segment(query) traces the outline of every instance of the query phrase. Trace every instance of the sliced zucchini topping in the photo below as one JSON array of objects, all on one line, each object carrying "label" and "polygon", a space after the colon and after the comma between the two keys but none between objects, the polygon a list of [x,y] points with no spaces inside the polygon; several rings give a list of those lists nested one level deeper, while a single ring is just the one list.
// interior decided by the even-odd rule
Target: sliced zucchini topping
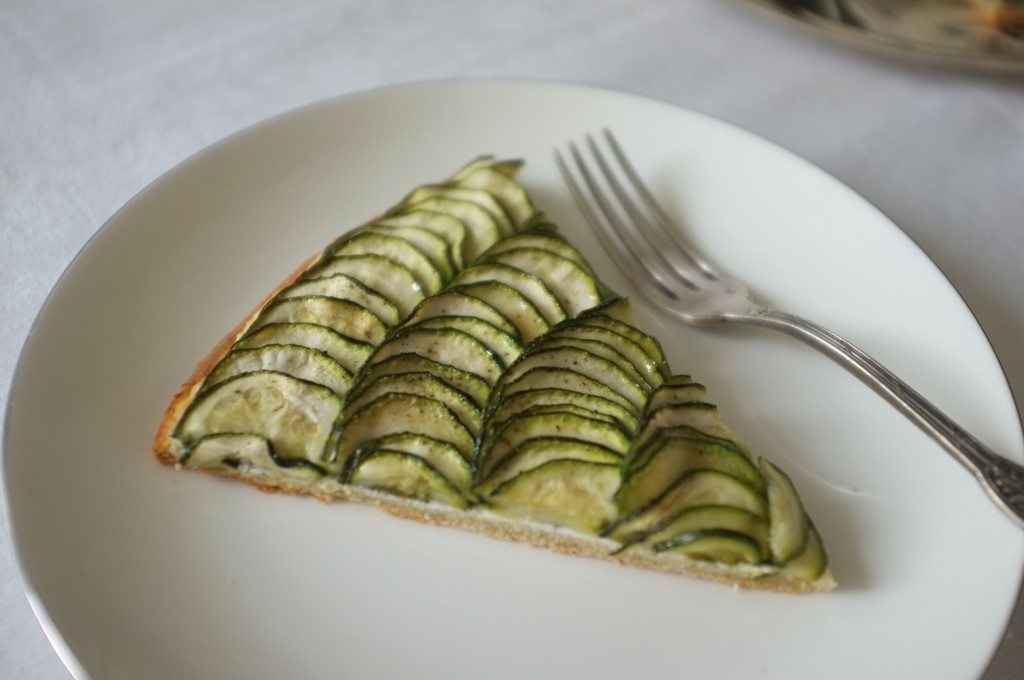
[{"label": "sliced zucchini topping", "polygon": [[348,274],[334,274],[325,276],[300,280],[280,293],[278,299],[315,296],[334,298],[353,302],[363,307],[378,317],[388,326],[396,325],[401,317],[401,312],[392,300]]},{"label": "sliced zucchini topping", "polygon": [[235,350],[258,348],[268,345],[297,345],[321,352],[337,362],[351,374],[359,370],[372,353],[375,346],[367,342],[354,340],[339,333],[334,329],[312,323],[269,323],[238,341],[234,346]]},{"label": "sliced zucchini topping", "polygon": [[335,450],[330,452],[328,462],[337,467],[342,468],[352,455],[369,441],[391,434],[418,434],[451,444],[467,460],[471,458],[474,447],[474,435],[443,402],[435,398],[403,393],[391,393],[380,397],[347,413]]},{"label": "sliced zucchini topping", "polygon": [[[706,389],[685,376],[675,376],[662,383],[648,398],[639,431],[624,461],[622,483],[615,495],[619,517],[607,530],[607,534],[623,543],[627,551],[646,550],[686,560],[738,564],[776,565],[767,571],[778,571],[788,558],[779,560],[771,545],[771,536],[776,530],[770,488],[773,484],[765,478],[764,467],[752,461],[745,446],[719,422],[717,409],[703,400]],[[774,494],[781,499],[785,492]]]},{"label": "sliced zucchini topping", "polygon": [[438,502],[465,509],[469,504],[469,499],[444,475],[421,456],[388,449],[377,449],[359,457],[358,461],[348,479],[351,484],[380,490],[396,495],[429,502]]},{"label": "sliced zucchini topping", "polygon": [[580,317],[569,319],[535,341],[519,360],[503,374],[488,405],[488,418],[475,461],[477,492],[493,512],[513,517],[526,517],[598,535],[619,515],[614,495],[622,480],[623,457],[630,451],[639,413],[651,389],[632,362],[613,346],[602,342],[600,348],[585,346],[596,341],[575,339],[565,333],[584,323]]},{"label": "sliced zucchini topping", "polygon": [[440,318],[463,317],[477,318],[489,323],[505,333],[519,335],[518,328],[513,321],[496,308],[481,298],[467,294],[459,290],[455,289],[428,298],[419,305],[407,322],[406,326],[411,326],[421,321]]},{"label": "sliced zucchini topping", "polygon": [[523,249],[546,251],[563,258],[571,261],[581,268],[589,275],[596,278],[594,273],[586,259],[572,246],[561,237],[553,225],[548,224],[546,227],[534,226],[514,241],[503,241],[496,244],[489,250],[489,256],[495,257],[510,250]]},{"label": "sliced zucchini topping", "polygon": [[444,240],[447,246],[447,253],[454,267],[453,273],[462,269],[466,266],[464,249],[468,231],[466,225],[460,220],[451,214],[421,208],[409,207],[374,221],[373,225],[387,229],[400,227],[404,228],[413,227],[430,231]]},{"label": "sliced zucchini topping", "polygon": [[650,390],[648,386],[637,381],[614,362],[575,345],[562,345],[553,347],[542,347],[524,357],[508,370],[507,378],[510,383],[535,368],[564,369],[570,370],[600,382],[629,403],[634,408],[638,410],[643,408]]},{"label": "sliced zucchini topping", "polygon": [[182,417],[174,435],[188,449],[202,438],[215,434],[254,434],[269,440],[278,458],[291,460],[295,459],[318,463],[334,423],[341,410],[341,398],[328,388],[282,373],[271,371],[257,371],[233,376],[200,393]]},{"label": "sliced zucchini topping", "polygon": [[412,210],[424,210],[447,214],[461,221],[466,226],[466,237],[463,243],[462,260],[467,263],[472,263],[486,250],[503,236],[494,217],[488,210],[477,203],[444,196],[435,195],[418,200],[413,203],[405,203],[398,207],[399,213],[390,213],[389,217]]},{"label": "sliced zucchini topping", "polygon": [[430,185],[420,187],[410,194],[403,202],[402,206],[414,206],[419,205],[426,201],[437,198],[468,204],[464,209],[474,206],[485,212],[489,219],[493,221],[500,238],[510,236],[516,229],[511,217],[501,203],[490,193],[485,190],[465,186],[460,182],[441,185]]},{"label": "sliced zucchini topping", "polygon": [[515,288],[506,284],[491,280],[454,286],[450,289],[452,293],[460,293],[479,300],[487,304],[517,329],[520,340],[524,345],[529,343],[550,329],[550,325],[533,302]]},{"label": "sliced zucchini topping", "polygon": [[346,393],[352,382],[352,374],[339,363],[324,353],[304,346],[271,344],[251,349],[236,349],[230,352],[210,374],[204,386],[205,389],[236,375],[258,371],[276,371],[326,387],[339,396]]},{"label": "sliced zucchini topping", "polygon": [[276,299],[267,305],[251,327],[253,331],[273,323],[309,323],[325,326],[355,340],[376,345],[383,340],[388,328],[384,321],[364,307],[352,301],[320,296],[304,296],[300,297]]},{"label": "sliced zucchini topping", "polygon": [[435,471],[441,475],[465,497],[469,499],[472,482],[472,474],[470,464],[458,449],[453,444],[424,435],[406,432],[386,436],[367,442],[356,451],[352,470],[357,469],[361,461],[368,455],[381,451],[399,452],[420,458]]},{"label": "sliced zucchini topping", "polygon": [[525,224],[537,211],[527,193],[519,183],[514,181],[512,173],[519,167],[511,164],[504,164],[484,162],[475,167],[468,167],[453,178],[452,184],[462,187],[481,190],[494,197],[515,224]]},{"label": "sliced zucchini topping", "polygon": [[406,267],[412,274],[417,283],[427,296],[438,291],[444,283],[442,275],[427,256],[407,239],[387,233],[382,229],[367,227],[342,238],[339,243],[332,245],[329,250],[329,257],[340,257],[370,254],[382,255]]},{"label": "sliced zucchini topping", "polygon": [[490,415],[490,425],[493,429],[510,418],[527,410],[534,412],[541,408],[558,409],[568,406],[584,410],[592,417],[604,419],[615,423],[632,437],[637,425],[637,416],[615,401],[583,392],[553,387],[539,387],[537,388],[504,395],[500,402],[495,405]]},{"label": "sliced zucchini topping", "polygon": [[370,360],[371,365],[400,354],[415,354],[478,376],[490,385],[494,384],[504,369],[502,360],[482,342],[468,333],[454,328],[424,328],[416,326],[404,329],[379,347]]},{"label": "sliced zucchini topping", "polygon": [[527,272],[543,272],[547,288],[557,300],[564,314],[569,317],[575,317],[581,312],[596,306],[601,300],[596,279],[582,267],[575,262],[551,251],[533,247],[510,247],[496,252],[488,251],[485,261],[503,264]]},{"label": "sliced zucchini topping", "polygon": [[260,475],[265,475],[267,470],[272,469],[276,478],[284,478],[299,483],[316,480],[325,474],[325,469],[303,458],[283,458],[278,455],[268,439],[254,434],[216,433],[202,437],[193,444],[182,457],[182,461],[189,461],[192,466],[230,470],[242,470]]},{"label": "sliced zucchini topping", "polygon": [[645,554],[690,565],[741,565],[752,578],[773,574],[810,584],[827,573],[828,562],[820,534],[811,522],[790,478],[770,462],[754,459],[743,441],[723,424],[703,385],[673,373],[658,341],[638,328],[628,301],[614,295],[598,279],[584,257],[536,209],[515,176],[521,163],[484,156],[471,162],[445,182],[418,187],[381,216],[338,238],[306,272],[267,302],[198,388],[172,435],[181,445],[180,465],[243,474],[271,485],[345,484],[420,502],[548,524],[617,542],[616,555]]},{"label": "sliced zucchini topping", "polygon": [[611,498],[620,478],[618,466],[614,464],[564,458],[558,458],[547,462],[519,474],[498,486],[487,498],[488,507],[496,513],[513,518],[521,518],[565,527],[589,534],[597,534],[617,513]]},{"label": "sliced zucchini topping", "polygon": [[375,380],[364,382],[364,386],[360,391],[345,402],[345,411],[352,412],[386,394],[406,394],[433,398],[443,403],[467,429],[473,432],[479,431],[482,424],[482,410],[471,397],[439,376],[428,372],[419,371],[384,375]]},{"label": "sliced zucchini topping", "polygon": [[407,373],[426,373],[436,376],[447,384],[470,397],[476,405],[482,408],[486,404],[491,388],[485,380],[474,374],[414,353],[409,352],[395,355],[366,367],[360,375],[358,380],[347,397],[351,401],[379,380],[391,375]]},{"label": "sliced zucchini topping", "polygon": [[425,296],[421,286],[410,269],[397,261],[379,254],[361,254],[363,255],[328,256],[308,271],[303,279],[330,277],[342,273],[362,282],[367,288],[378,292],[390,301],[398,308],[400,317],[405,318]]},{"label": "sliced zucchini topping", "polygon": [[[479,428],[482,406],[503,367],[518,355],[518,328],[497,311],[486,319],[460,323],[460,331],[427,324],[420,331],[395,332],[428,296],[438,293],[498,239],[522,229],[531,216],[523,211],[531,204],[514,179],[518,164],[484,157],[473,161],[436,191],[431,185],[402,201],[387,213],[339,238],[296,281],[272,297],[208,376],[173,432],[184,453],[178,460],[184,466],[244,470],[247,475],[273,477],[275,469],[294,468],[296,459],[308,462],[309,470],[337,469],[337,456],[350,442],[337,428],[345,401],[360,379],[385,379],[372,391],[360,386],[361,397],[348,400],[354,412],[383,407],[384,390],[393,390],[403,400],[429,399],[440,423],[446,413],[461,427]],[[423,349],[427,339],[461,332],[459,349],[471,344],[477,358],[459,366],[449,348]],[[474,447],[472,435],[458,432],[450,436],[470,458]],[[466,296],[466,306],[488,306],[486,301]],[[424,368],[434,374],[428,378],[408,375]],[[390,349],[380,352],[381,344],[394,334]]]},{"label": "sliced zucchini topping", "polygon": [[[523,353],[525,337],[536,337],[550,328],[550,323],[541,317],[530,297],[540,295],[560,317],[565,314],[549,289],[564,272],[548,266],[544,257],[528,261],[523,268],[505,267],[510,274],[500,281],[485,275],[494,268],[486,253],[479,263],[470,266],[447,287],[422,301],[408,318],[378,348],[358,377],[337,427],[337,442],[332,466],[348,466],[347,483],[369,486],[369,478],[355,474],[371,441],[380,436],[379,430],[361,424],[368,401],[379,407],[380,396],[401,389],[402,393],[428,396],[442,403],[471,434],[473,443],[468,459],[476,464],[481,441],[487,438],[480,406],[490,403],[494,386]],[[436,431],[434,424],[415,423],[397,410],[408,406],[397,399],[387,406],[396,411],[374,411],[373,418],[401,424],[407,431],[450,443],[466,453],[446,431],[450,424]],[[604,440],[607,432],[622,431],[612,416],[592,417],[582,406],[564,405],[545,414],[551,422],[571,417],[594,422],[595,431],[584,433],[595,440]],[[468,491],[466,480],[449,478],[446,470],[425,459],[431,471],[447,479],[453,488]],[[524,420],[503,433],[501,447],[515,445],[516,428],[529,430],[530,421]],[[425,370],[386,371],[378,367],[402,362],[421,363]],[[466,196],[465,192],[436,191],[432,189],[423,194],[432,198]],[[436,413],[427,409],[415,417],[436,422]],[[448,495],[430,492],[430,500],[444,503]],[[629,445],[624,432],[619,443],[620,455]],[[470,376],[473,389],[467,393],[465,376]],[[521,235],[515,234],[505,241],[514,243]],[[408,489],[395,491],[403,496],[411,493]],[[408,199],[414,203],[421,197],[415,194]],[[432,371],[430,367],[444,367],[444,371]],[[408,456],[421,455],[406,450]]]},{"label": "sliced zucchini topping", "polygon": [[505,284],[516,290],[528,300],[532,306],[538,310],[545,321],[550,326],[556,324],[566,318],[566,312],[558,300],[541,278],[516,267],[499,262],[490,262],[471,267],[455,278],[454,282],[457,286],[494,281]]}]

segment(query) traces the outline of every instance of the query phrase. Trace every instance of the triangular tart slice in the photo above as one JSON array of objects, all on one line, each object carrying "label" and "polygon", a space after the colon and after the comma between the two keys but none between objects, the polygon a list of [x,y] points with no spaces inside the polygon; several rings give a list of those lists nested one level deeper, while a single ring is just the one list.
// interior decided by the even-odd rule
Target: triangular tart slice
[{"label": "triangular tart slice", "polygon": [[581,253],[539,212],[515,177],[521,163],[484,156],[470,162],[444,182],[422,185],[379,217],[340,237],[299,268],[210,354],[171,402],[153,447],[160,462],[219,474],[274,491],[372,503],[396,515],[642,568],[683,574],[749,588],[791,592],[819,592],[835,588],[824,545],[790,478],[773,463],[758,457],[722,421],[701,384],[673,372],[657,339],[639,329],[628,303],[600,281]]}]

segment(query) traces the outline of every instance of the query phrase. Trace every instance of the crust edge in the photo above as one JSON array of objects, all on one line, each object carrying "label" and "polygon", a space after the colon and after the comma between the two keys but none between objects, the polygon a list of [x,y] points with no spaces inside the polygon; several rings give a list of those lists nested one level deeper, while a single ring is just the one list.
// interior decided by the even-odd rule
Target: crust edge
[{"label": "crust edge", "polygon": [[223,337],[213,348],[206,357],[196,364],[191,374],[174,395],[164,414],[152,443],[152,451],[157,460],[166,465],[173,465],[177,463],[181,452],[176,451],[174,440],[171,436],[175,426],[208,375],[228,352],[232,346],[248,329],[266,305],[280,292],[296,281],[320,259],[319,253],[305,261],[254,308],[246,318]]}]

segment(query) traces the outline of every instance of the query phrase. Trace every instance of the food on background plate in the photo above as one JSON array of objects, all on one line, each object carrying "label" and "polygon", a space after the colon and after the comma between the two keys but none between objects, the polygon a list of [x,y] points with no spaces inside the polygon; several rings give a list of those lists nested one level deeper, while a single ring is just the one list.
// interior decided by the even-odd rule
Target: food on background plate
[{"label": "food on background plate", "polygon": [[1024,0],[972,0],[973,5],[984,22],[999,29],[1011,32],[1024,31]]},{"label": "food on background plate", "polygon": [[657,339],[638,328],[628,301],[605,287],[585,259],[536,208],[516,176],[520,162],[477,157],[444,182],[420,186],[380,216],[343,235],[303,265],[217,346],[173,399],[154,442],[155,456],[165,464],[217,473],[273,491],[371,503],[400,516],[639,567],[689,575],[749,588],[793,592],[827,591],[835,587],[823,543],[788,476],[775,465],[752,454],[742,439],[723,424],[703,385],[671,370]]}]

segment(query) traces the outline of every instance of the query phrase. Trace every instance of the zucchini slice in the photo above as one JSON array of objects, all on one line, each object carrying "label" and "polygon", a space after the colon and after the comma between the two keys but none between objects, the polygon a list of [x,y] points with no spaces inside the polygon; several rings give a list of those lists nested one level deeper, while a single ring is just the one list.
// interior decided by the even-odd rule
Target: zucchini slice
[{"label": "zucchini slice", "polygon": [[563,313],[570,318],[596,306],[601,300],[596,279],[573,261],[547,250],[528,247],[514,247],[495,253],[488,251],[483,261],[504,264],[526,272],[533,272],[544,281],[550,291],[558,301]]},{"label": "zucchini slice", "polygon": [[517,330],[516,335],[524,345],[529,343],[550,329],[550,325],[541,314],[536,305],[516,289],[504,283],[492,280],[455,286],[450,288],[451,293],[458,292],[480,300],[488,304],[510,322]]},{"label": "zucchini slice", "polygon": [[577,460],[560,459],[551,461],[513,477],[495,489],[487,500],[487,507],[495,513],[512,518],[521,518],[573,529],[587,534],[598,534],[616,517],[616,507],[611,499],[619,480],[618,465]]},{"label": "zucchini slice", "polygon": [[397,306],[388,298],[377,291],[370,288],[360,281],[346,274],[336,274],[328,276],[302,279],[280,293],[278,299],[315,296],[332,298],[352,301],[376,315],[388,326],[393,326],[401,320],[402,316]]},{"label": "zucchini slice", "polygon": [[552,413],[559,413],[575,415],[607,423],[626,432],[627,428],[623,427],[618,420],[614,417],[598,411],[594,411],[579,403],[566,402],[548,403],[536,404],[516,414],[508,415],[502,413],[498,408],[491,413],[488,422],[489,427],[495,428],[500,424],[508,421],[514,418]]},{"label": "zucchini slice", "polygon": [[643,508],[629,512],[619,512],[620,519],[608,530],[612,537],[625,543],[630,541],[637,535],[644,536],[670,518],[689,508],[710,505],[724,505],[738,508],[762,517],[768,517],[768,503],[765,495],[752,486],[726,473],[716,470],[691,470],[673,482],[667,490]]},{"label": "zucchini slice", "polygon": [[616,402],[600,396],[559,388],[549,387],[518,392],[504,396],[499,403],[493,405],[488,419],[490,427],[494,427],[508,419],[526,410],[541,407],[569,404],[585,409],[594,415],[610,419],[631,435],[635,432],[637,424],[637,416]]},{"label": "zucchini slice", "polygon": [[628,299],[613,293],[600,305],[588,311],[586,315],[588,318],[602,316],[608,317],[613,320],[633,329],[637,332],[641,332],[637,327],[637,321],[631,305]]},{"label": "zucchini slice", "polygon": [[394,451],[421,458],[446,479],[463,494],[469,495],[472,479],[472,472],[469,463],[451,443],[438,440],[424,435],[411,433],[396,433],[366,443],[356,452],[357,460],[356,464],[366,456],[381,451]]},{"label": "zucchini slice", "polygon": [[359,255],[350,255],[327,258],[310,270],[303,278],[315,278],[331,276],[338,273],[346,274],[358,280],[371,289],[379,292],[391,301],[398,309],[402,318],[406,318],[425,295],[422,287],[409,268],[396,261],[381,254],[370,253]]},{"label": "zucchini slice", "polygon": [[387,227],[417,227],[426,229],[443,238],[448,245],[448,252],[457,271],[464,269],[466,265],[464,257],[464,247],[467,236],[467,229],[464,223],[452,215],[432,210],[410,208],[377,219],[372,224]]},{"label": "zucchini slice", "polygon": [[374,380],[367,382],[358,394],[346,400],[345,405],[346,412],[351,412],[380,397],[389,394],[407,394],[432,398],[442,402],[470,432],[478,432],[481,428],[483,417],[481,409],[470,396],[447,383],[440,377],[428,372],[408,372],[380,376]]},{"label": "zucchini slice", "polygon": [[[324,468],[307,460],[296,458],[279,458],[270,442],[264,437],[252,434],[218,433],[202,437],[190,447],[180,459],[179,464],[192,468],[255,471],[268,482],[279,483],[283,481],[300,484],[317,480],[325,474]],[[267,474],[268,470],[273,470],[273,475]]]},{"label": "zucchini slice", "polygon": [[479,256],[501,238],[501,233],[495,219],[489,211],[477,203],[440,196],[432,196],[413,203],[400,205],[397,209],[398,213],[389,213],[387,217],[413,210],[427,210],[447,214],[461,221],[466,228],[466,238],[463,244],[462,259],[467,264],[475,262]]},{"label": "zucchini slice", "polygon": [[499,160],[489,154],[484,154],[476,158],[464,166],[451,178],[450,182],[457,183],[467,176],[467,175],[481,167],[492,167],[496,170],[502,172],[510,178],[514,178],[522,167],[524,163],[521,159]]},{"label": "zucchini slice", "polygon": [[665,542],[654,546],[654,551],[660,553],[680,553],[691,559],[715,562],[728,565],[743,564],[755,564],[763,561],[765,556],[755,538],[742,533],[716,528],[698,530],[679,535]]},{"label": "zucchini slice", "polygon": [[380,449],[358,459],[348,479],[348,483],[358,486],[376,489],[395,495],[430,502],[436,502],[464,509],[470,502],[463,493],[435,468],[422,458],[399,451]]},{"label": "zucchini slice", "polygon": [[508,174],[508,166],[503,171],[492,163],[470,168],[454,177],[451,184],[456,186],[482,190],[496,198],[511,219],[514,225],[521,225],[536,213],[536,209],[524,188]]},{"label": "zucchini slice", "polygon": [[507,239],[499,242],[490,248],[487,255],[492,257],[508,250],[519,248],[526,248],[544,250],[572,261],[591,276],[595,275],[590,265],[580,252],[556,232],[554,228],[546,229],[538,227],[532,227],[529,231],[525,231],[516,235],[515,239]]},{"label": "zucchini slice", "polygon": [[783,571],[801,580],[811,582],[822,576],[828,567],[828,558],[820,535],[808,517],[808,534],[805,548],[802,552],[789,560],[785,565]]},{"label": "zucchini slice", "polygon": [[717,406],[703,401],[689,401],[659,406],[645,414],[635,446],[637,451],[643,451],[649,437],[656,436],[659,431],[680,427],[691,428],[712,437],[731,441],[736,448],[746,453],[746,447],[738,437],[722,423]]},{"label": "zucchini slice", "polygon": [[641,331],[634,326],[616,317],[616,308],[623,304],[620,299],[611,304],[598,307],[581,316],[580,323],[582,325],[608,329],[623,335],[637,343],[655,362],[664,378],[668,379],[672,374],[660,343],[656,338]]},{"label": "zucchini slice", "polygon": [[179,423],[173,435],[188,448],[204,437],[215,434],[254,434],[267,439],[280,459],[297,459],[318,464],[334,423],[341,411],[341,399],[329,389],[282,373],[262,371],[234,376],[205,391],[192,402]]},{"label": "zucchini slice", "polygon": [[478,493],[486,497],[498,486],[520,474],[554,460],[577,460],[614,465],[618,465],[622,457],[614,451],[598,443],[555,437],[539,437],[522,442],[507,456],[502,459],[473,489]]},{"label": "zucchini slice", "polygon": [[386,234],[365,227],[342,237],[328,249],[329,257],[355,256],[369,254],[382,255],[404,266],[410,271],[426,296],[438,292],[444,283],[441,274],[426,255],[406,239]]},{"label": "zucchini slice", "polygon": [[404,239],[410,243],[424,254],[441,276],[442,282],[447,282],[453,277],[456,271],[455,259],[448,241],[433,231],[425,227],[388,223],[384,221],[370,223],[367,228],[377,233]]},{"label": "zucchini slice", "polygon": [[478,376],[490,385],[494,384],[503,371],[503,366],[499,358],[485,345],[479,340],[465,332],[451,328],[418,328],[414,326],[404,330],[389,339],[379,347],[370,360],[371,365],[400,354],[412,353]]},{"label": "zucchini slice", "polygon": [[629,437],[617,426],[606,421],[569,412],[545,412],[534,414],[528,412],[506,421],[492,433],[488,433],[478,452],[477,467],[480,478],[484,478],[520,445],[528,440],[544,437],[557,437],[599,444],[623,457],[630,445]]},{"label": "zucchini slice", "polygon": [[768,513],[770,520],[770,547],[773,561],[780,564],[788,562],[805,550],[810,532],[810,523],[796,490],[789,477],[779,468],[767,460],[762,458],[758,462],[767,482]]},{"label": "zucchini slice", "polygon": [[482,189],[463,186],[460,182],[440,185],[425,185],[416,189],[402,202],[402,206],[416,206],[429,199],[438,198],[453,200],[476,205],[486,211],[497,227],[499,238],[508,237],[515,232],[516,226],[505,208],[494,195]]},{"label": "zucchini slice", "polygon": [[355,340],[377,345],[383,341],[388,327],[380,318],[365,308],[352,301],[319,296],[307,296],[274,300],[266,306],[251,326],[248,335],[266,325],[278,323],[310,323],[328,327]]},{"label": "zucchini slice", "polygon": [[666,406],[681,404],[691,404],[695,402],[705,402],[706,394],[706,387],[702,384],[693,381],[687,376],[674,376],[665,382],[651,395],[645,410],[649,413],[654,413]]},{"label": "zucchini slice", "polygon": [[389,435],[400,433],[418,434],[452,444],[468,461],[471,457],[474,445],[473,435],[442,401],[428,397],[408,394],[386,394],[354,410],[348,410],[340,425],[340,433],[334,451],[328,452],[330,463],[337,465],[345,465],[359,448],[371,441]]},{"label": "zucchini slice", "polygon": [[567,338],[559,333],[555,332],[533,344],[530,348],[530,353],[556,349],[563,347],[571,347],[583,350],[612,362],[620,369],[627,374],[632,381],[643,388],[648,392],[661,383],[659,382],[652,385],[644,374],[621,352],[615,347],[601,340],[575,337]]},{"label": "zucchini slice", "polygon": [[463,293],[457,290],[447,290],[436,295],[426,298],[416,309],[405,323],[406,328],[424,320],[439,317],[475,317],[489,323],[508,334],[518,337],[519,333],[518,329],[511,320],[490,304],[480,299]]},{"label": "zucchini slice", "polygon": [[663,493],[672,485],[673,481],[694,470],[707,469],[724,472],[745,482],[754,488],[763,490],[766,482],[757,468],[731,441],[709,437],[689,428],[673,428],[672,430],[659,432],[645,451],[640,454],[641,462],[628,466],[623,483],[617,494],[617,499],[621,512],[628,513],[645,506]]},{"label": "zucchini slice", "polygon": [[569,326],[562,327],[552,333],[549,340],[570,341],[563,344],[579,341],[601,342],[611,347],[627,361],[642,377],[645,382],[653,388],[659,387],[665,380],[662,364],[644,350],[642,346],[628,337],[610,328],[591,325],[584,323],[575,323]]},{"label": "zucchini slice", "polygon": [[351,339],[326,326],[307,323],[270,323],[259,328],[235,344],[234,349],[250,349],[270,345],[299,345],[322,352],[336,361],[353,375],[360,369],[373,352],[374,347],[368,343]]},{"label": "zucchini slice", "polygon": [[664,545],[677,537],[698,531],[717,530],[725,530],[742,534],[755,540],[764,559],[768,559],[768,533],[769,525],[766,518],[736,507],[720,505],[705,505],[688,508],[668,519],[662,524],[653,528],[648,535],[635,537],[637,542],[628,545],[642,545],[653,546]]},{"label": "zucchini slice", "polygon": [[483,408],[491,392],[491,387],[485,380],[474,374],[414,353],[406,352],[383,359],[365,367],[347,396],[348,401],[354,400],[366,389],[384,376],[396,374],[426,372],[431,374],[470,397],[477,406]]},{"label": "zucchini slice", "polygon": [[353,381],[352,374],[339,363],[327,355],[314,349],[298,345],[276,345],[272,344],[250,349],[235,349],[228,353],[225,357],[209,375],[202,389],[207,389],[239,374],[261,371],[273,371],[286,374],[299,379],[326,387],[339,396],[345,395]]},{"label": "zucchini slice", "polygon": [[566,318],[566,314],[560,303],[541,278],[517,268],[505,264],[493,262],[487,263],[482,262],[468,268],[453,280],[455,286],[495,281],[512,287],[525,297],[540,313],[550,327]]},{"label": "zucchini slice", "polygon": [[417,323],[415,327],[419,329],[452,329],[461,331],[477,339],[483,344],[501,361],[501,365],[505,367],[513,363],[522,352],[522,346],[514,336],[498,327],[490,322],[475,316],[446,316],[427,319]]},{"label": "zucchini slice", "polygon": [[626,400],[635,408],[639,410],[645,405],[650,389],[646,384],[639,383],[613,362],[581,348],[568,345],[534,351],[530,351],[522,356],[507,372],[503,381],[511,383],[530,370],[537,367],[569,369],[587,376],[609,387],[613,392]]},{"label": "zucchini slice", "polygon": [[497,391],[501,399],[506,399],[518,393],[550,388],[567,390],[606,399],[619,405],[638,418],[639,409],[629,400],[600,380],[570,368],[541,365],[528,369],[513,378],[504,377]]}]

